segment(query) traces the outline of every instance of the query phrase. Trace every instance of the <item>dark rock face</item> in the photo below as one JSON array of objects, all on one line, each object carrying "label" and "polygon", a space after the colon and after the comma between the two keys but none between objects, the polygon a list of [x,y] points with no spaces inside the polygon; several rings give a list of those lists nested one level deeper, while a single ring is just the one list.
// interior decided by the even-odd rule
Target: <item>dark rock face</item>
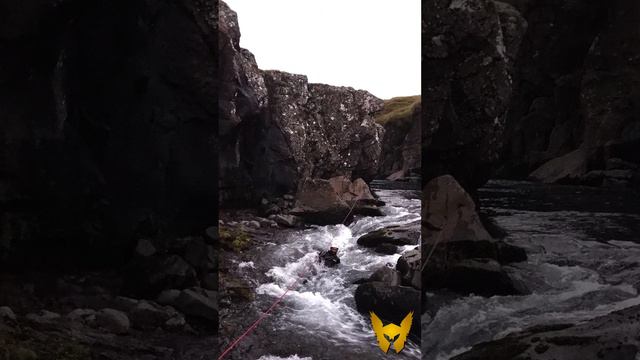
[{"label": "dark rock face", "polygon": [[[634,163],[640,162],[638,155],[640,134],[638,125],[639,111],[633,99],[637,98],[640,91],[640,75],[637,64],[640,40],[636,25],[640,19],[640,9],[635,2],[617,1],[609,2],[575,1],[550,4],[543,1],[513,1],[530,24],[517,61],[516,92],[510,107],[507,134],[509,141],[505,150],[505,162],[499,173],[500,176],[523,178],[533,171],[533,178],[547,182],[582,183],[593,185],[637,185],[635,172],[631,177],[621,178],[613,174],[594,174],[586,176],[589,171],[606,171],[606,162],[613,157]],[[565,177],[548,176],[541,179],[539,175],[552,167],[561,167],[565,164],[577,170]],[[585,157],[579,168],[574,168],[576,152],[584,153]]]},{"label": "dark rock face", "polygon": [[308,83],[306,76],[276,71],[260,71],[253,56],[246,50],[239,47],[240,32],[235,14],[222,2],[220,28],[222,85],[219,102],[221,118],[220,133],[221,150],[220,177],[220,201],[225,206],[257,204],[262,197],[296,193],[302,180],[307,177],[327,179],[339,175],[370,180],[377,174],[381,149],[381,141],[384,129],[374,121],[373,115],[382,109],[383,101],[367,92],[350,88]]},{"label": "dark rock face", "polygon": [[258,68],[254,56],[247,50],[240,47],[240,32],[237,16],[224,2],[219,1],[219,37],[220,85],[218,102],[219,120],[220,161],[219,194],[221,202],[253,200],[252,168],[255,148],[258,139],[264,136],[275,136],[265,129],[263,115],[268,103],[266,86],[262,73]]},{"label": "dark rock face", "polygon": [[423,148],[422,158],[425,163],[423,182],[440,175],[451,174],[468,190],[473,190],[484,183],[491,174],[491,167],[496,163],[504,140],[502,136],[506,122],[506,117],[513,90],[513,60],[526,29],[526,21],[509,5],[486,0],[437,0],[423,2],[423,97],[424,101],[422,130]]},{"label": "dark rock face", "polygon": [[423,290],[437,288],[447,288],[463,294],[473,293],[484,296],[518,294],[528,292],[522,285],[511,279],[502,266],[508,263],[525,261],[527,257],[523,249],[513,246],[492,238],[485,229],[477,213],[473,200],[451,176],[441,176],[430,181],[424,189],[423,194],[425,200],[422,215],[422,248],[424,261],[422,279]]},{"label": "dark rock face", "polygon": [[579,325],[554,325],[535,327],[516,333],[508,335],[501,339],[476,345],[469,351],[453,358],[457,360],[477,360],[490,358],[498,360],[523,359],[541,360],[550,359],[583,360],[581,359],[635,360],[640,352],[640,340],[637,335],[640,331],[640,307],[635,306],[600,317]]},{"label": "dark rock face", "polygon": [[0,28],[0,103],[3,119],[0,129],[0,188],[1,228],[0,261],[21,261],[21,254],[39,264],[50,262],[70,265],[80,262],[97,265],[121,260],[137,236],[151,235],[160,230],[176,233],[199,231],[216,221],[217,180],[216,122],[217,72],[216,6],[214,1],[136,1],[30,2],[32,6],[22,6],[21,1],[4,4],[2,13],[10,15]]},{"label": "dark rock face", "polygon": [[[265,71],[264,75],[269,93],[270,119],[281,129],[294,161],[292,165],[296,173],[311,177],[328,178],[340,175],[355,178],[360,177],[370,180],[377,174],[383,128],[374,121],[373,115],[382,109],[383,101],[366,92],[345,87],[338,87],[320,84],[308,84],[305,76],[289,74],[277,71]],[[278,145],[269,142],[270,146]]]}]

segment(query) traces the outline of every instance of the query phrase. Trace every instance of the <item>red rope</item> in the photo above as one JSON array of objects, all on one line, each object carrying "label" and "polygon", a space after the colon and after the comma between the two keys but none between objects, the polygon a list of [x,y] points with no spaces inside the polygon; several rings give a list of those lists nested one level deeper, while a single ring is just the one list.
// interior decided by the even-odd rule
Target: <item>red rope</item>
[{"label": "red rope", "polygon": [[[217,360],[221,360],[243,339],[252,331],[256,328],[259,323],[282,301],[287,294],[298,282],[298,281],[302,276],[298,274],[299,276],[286,290],[253,324],[241,335],[227,347],[227,349],[219,356]],[[350,209],[342,223],[344,224],[350,215],[354,208],[360,196],[359,196],[354,200]]]},{"label": "red rope", "polygon": [[219,357],[218,360],[222,359],[244,338],[253,330],[257,327],[257,326],[284,298],[287,294],[298,282],[298,281],[302,276],[298,274],[299,276],[286,290],[258,319],[241,335],[233,342],[227,348]]}]

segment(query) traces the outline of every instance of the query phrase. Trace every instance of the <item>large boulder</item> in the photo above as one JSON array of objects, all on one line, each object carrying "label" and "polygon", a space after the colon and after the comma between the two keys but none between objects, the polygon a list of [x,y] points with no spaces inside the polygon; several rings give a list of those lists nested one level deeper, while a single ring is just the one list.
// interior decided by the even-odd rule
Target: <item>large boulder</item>
[{"label": "large boulder", "polygon": [[640,306],[634,306],[579,324],[561,324],[537,326],[510,334],[500,339],[475,345],[472,349],[453,358],[455,360],[478,360],[491,358],[497,360],[525,359],[540,360],[562,359],[567,360],[636,360],[640,351],[640,339],[637,335],[640,331]]},{"label": "large boulder", "polygon": [[576,183],[587,173],[588,167],[588,152],[584,149],[578,149],[562,156],[551,160],[542,165],[530,174],[529,178],[533,180],[545,183]]},{"label": "large boulder", "polygon": [[218,306],[216,298],[211,296],[213,293],[196,288],[188,289],[182,291],[176,300],[176,307],[185,314],[191,316],[208,320],[217,325],[218,321]]},{"label": "large boulder", "polygon": [[430,181],[423,190],[422,224],[425,228],[423,232],[423,243],[431,245],[447,241],[469,240],[484,241],[492,241],[492,237],[485,229],[476,210],[476,205],[469,195],[451,175],[444,175]]},{"label": "large boulder", "polygon": [[367,184],[361,179],[357,179],[353,182],[343,176],[339,176],[327,180],[323,179],[305,179],[296,197],[296,207],[291,210],[292,214],[299,216],[307,222],[321,225],[342,223],[348,221],[355,215],[382,216],[379,206],[384,205],[384,202],[377,200],[371,193]]},{"label": "large boulder", "polygon": [[490,235],[485,229],[477,213],[473,200],[451,176],[441,176],[430,181],[423,190],[424,201],[422,216],[422,256],[424,260],[422,278],[423,290],[434,288],[447,288],[465,294],[472,293],[488,296],[495,295],[520,294],[528,292],[521,284],[511,279],[502,266],[509,263],[525,261],[527,258],[524,250],[494,239]]},{"label": "large boulder", "polygon": [[129,332],[130,326],[130,322],[128,316],[123,312],[114,309],[106,308],[99,311],[96,315],[96,324],[101,327],[110,332],[117,334],[125,334]]},{"label": "large boulder", "polygon": [[422,285],[421,276],[421,265],[422,263],[421,252],[418,247],[416,249],[405,252],[398,260],[396,264],[396,270],[400,273],[402,285],[413,287],[420,290]]},{"label": "large boulder", "polygon": [[165,289],[186,288],[197,284],[197,274],[195,270],[191,265],[178,255],[160,255],[144,259],[139,259],[133,262],[129,265],[125,279],[124,286],[124,292],[138,296],[154,296]]},{"label": "large boulder", "polygon": [[366,247],[375,248],[384,244],[388,244],[400,246],[409,245],[417,245],[420,237],[420,223],[418,222],[404,225],[392,225],[369,233],[358,238],[357,243],[362,246]]}]

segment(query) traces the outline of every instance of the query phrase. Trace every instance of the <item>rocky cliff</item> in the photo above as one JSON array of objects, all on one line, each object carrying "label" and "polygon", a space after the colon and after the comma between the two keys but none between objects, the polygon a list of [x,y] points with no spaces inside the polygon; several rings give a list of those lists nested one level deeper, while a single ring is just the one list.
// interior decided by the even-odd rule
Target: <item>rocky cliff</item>
[{"label": "rocky cliff", "polygon": [[50,263],[71,265],[78,263],[97,265],[122,260],[137,237],[164,233],[194,233],[216,223],[217,133],[216,108],[217,87],[216,4],[212,1],[68,1],[2,2],[0,31],[0,106],[3,118],[0,127],[0,262],[30,260],[39,265]]},{"label": "rocky cliff", "polygon": [[390,99],[385,101],[383,110],[376,117],[376,121],[383,126],[385,131],[382,141],[382,149],[378,173],[379,177],[394,180],[410,175],[421,176],[421,131],[422,119],[421,115],[422,109],[420,95],[410,97],[401,97]]},{"label": "rocky cliff", "polygon": [[424,101],[422,134],[423,148],[423,183],[439,175],[451,174],[467,189],[474,189],[484,183],[492,174],[491,170],[497,163],[504,140],[503,136],[507,121],[507,114],[513,93],[514,61],[527,26],[526,22],[512,6],[504,3],[487,0],[436,0],[423,2],[423,97]]},{"label": "rocky cliff", "polygon": [[305,76],[276,71],[260,71],[254,58],[248,51],[239,47],[240,32],[236,15],[225,3],[220,4],[221,22],[220,29],[222,86],[219,98],[221,155],[220,172],[220,199],[223,206],[257,204],[262,197],[295,193],[304,178],[329,178],[342,175],[369,180],[376,176],[381,150],[381,141],[384,129],[374,121],[374,115],[382,109],[384,102],[365,91],[320,84],[310,84]]},{"label": "rocky cliff", "polygon": [[627,1],[597,2],[591,1],[563,1],[550,4],[544,1],[511,1],[528,21],[529,27],[516,60],[515,93],[509,111],[505,162],[499,174],[505,177],[525,178],[531,173],[534,179],[546,182],[584,183],[591,185],[637,185],[637,170],[639,142],[639,110],[635,100],[638,96],[640,80],[638,66],[640,35],[636,26],[640,18],[640,4]]}]

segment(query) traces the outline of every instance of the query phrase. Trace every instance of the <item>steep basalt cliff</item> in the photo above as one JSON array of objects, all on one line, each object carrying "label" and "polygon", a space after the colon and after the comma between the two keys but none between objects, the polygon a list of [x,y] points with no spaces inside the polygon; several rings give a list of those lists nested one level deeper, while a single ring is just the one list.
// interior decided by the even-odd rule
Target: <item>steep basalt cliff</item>
[{"label": "steep basalt cliff", "polygon": [[514,99],[510,107],[504,165],[498,175],[505,177],[523,178],[533,171],[532,178],[546,182],[583,183],[591,185],[612,184],[637,185],[640,142],[640,112],[636,103],[640,90],[640,72],[638,64],[640,39],[637,24],[640,19],[640,4],[627,1],[598,2],[590,1],[563,1],[552,4],[544,1],[513,1],[530,25],[517,60],[516,89]]},{"label": "steep basalt cliff", "polygon": [[422,265],[422,290],[445,288],[462,293],[475,293],[487,296],[527,292],[515,283],[502,268],[502,264],[527,259],[522,249],[513,250],[520,255],[507,259],[499,253],[505,244],[493,238],[485,229],[476,211],[477,204],[473,199],[476,190],[493,175],[503,145],[507,116],[513,93],[514,63],[527,23],[511,5],[489,0],[436,0],[423,3],[423,95],[424,99],[422,133],[423,191],[422,248],[424,261]]},{"label": "steep basalt cliff", "polygon": [[240,33],[236,15],[229,7],[221,3],[221,31],[222,85],[220,103],[220,139],[221,143],[220,184],[220,201],[223,206],[244,206],[257,205],[262,197],[295,193],[303,178],[329,178],[341,175],[353,178],[373,179],[377,173],[384,129],[374,121],[374,115],[383,108],[383,101],[364,91],[351,88],[309,83],[306,76],[276,71],[260,71],[252,55],[239,46]]},{"label": "steep basalt cliff", "polygon": [[503,135],[506,123],[506,117],[513,91],[513,64],[527,23],[511,5],[487,0],[435,0],[423,2],[423,116],[424,121],[422,129],[424,183],[439,175],[451,174],[468,190],[472,190],[483,184],[491,175],[491,169],[497,163],[504,140]]},{"label": "steep basalt cliff", "polygon": [[0,130],[0,262],[73,265],[79,263],[97,265],[124,260],[137,237],[164,233],[195,233],[216,222],[217,179],[216,120],[217,74],[216,5],[214,1],[15,1],[2,3],[0,34],[0,107],[2,111]]}]

